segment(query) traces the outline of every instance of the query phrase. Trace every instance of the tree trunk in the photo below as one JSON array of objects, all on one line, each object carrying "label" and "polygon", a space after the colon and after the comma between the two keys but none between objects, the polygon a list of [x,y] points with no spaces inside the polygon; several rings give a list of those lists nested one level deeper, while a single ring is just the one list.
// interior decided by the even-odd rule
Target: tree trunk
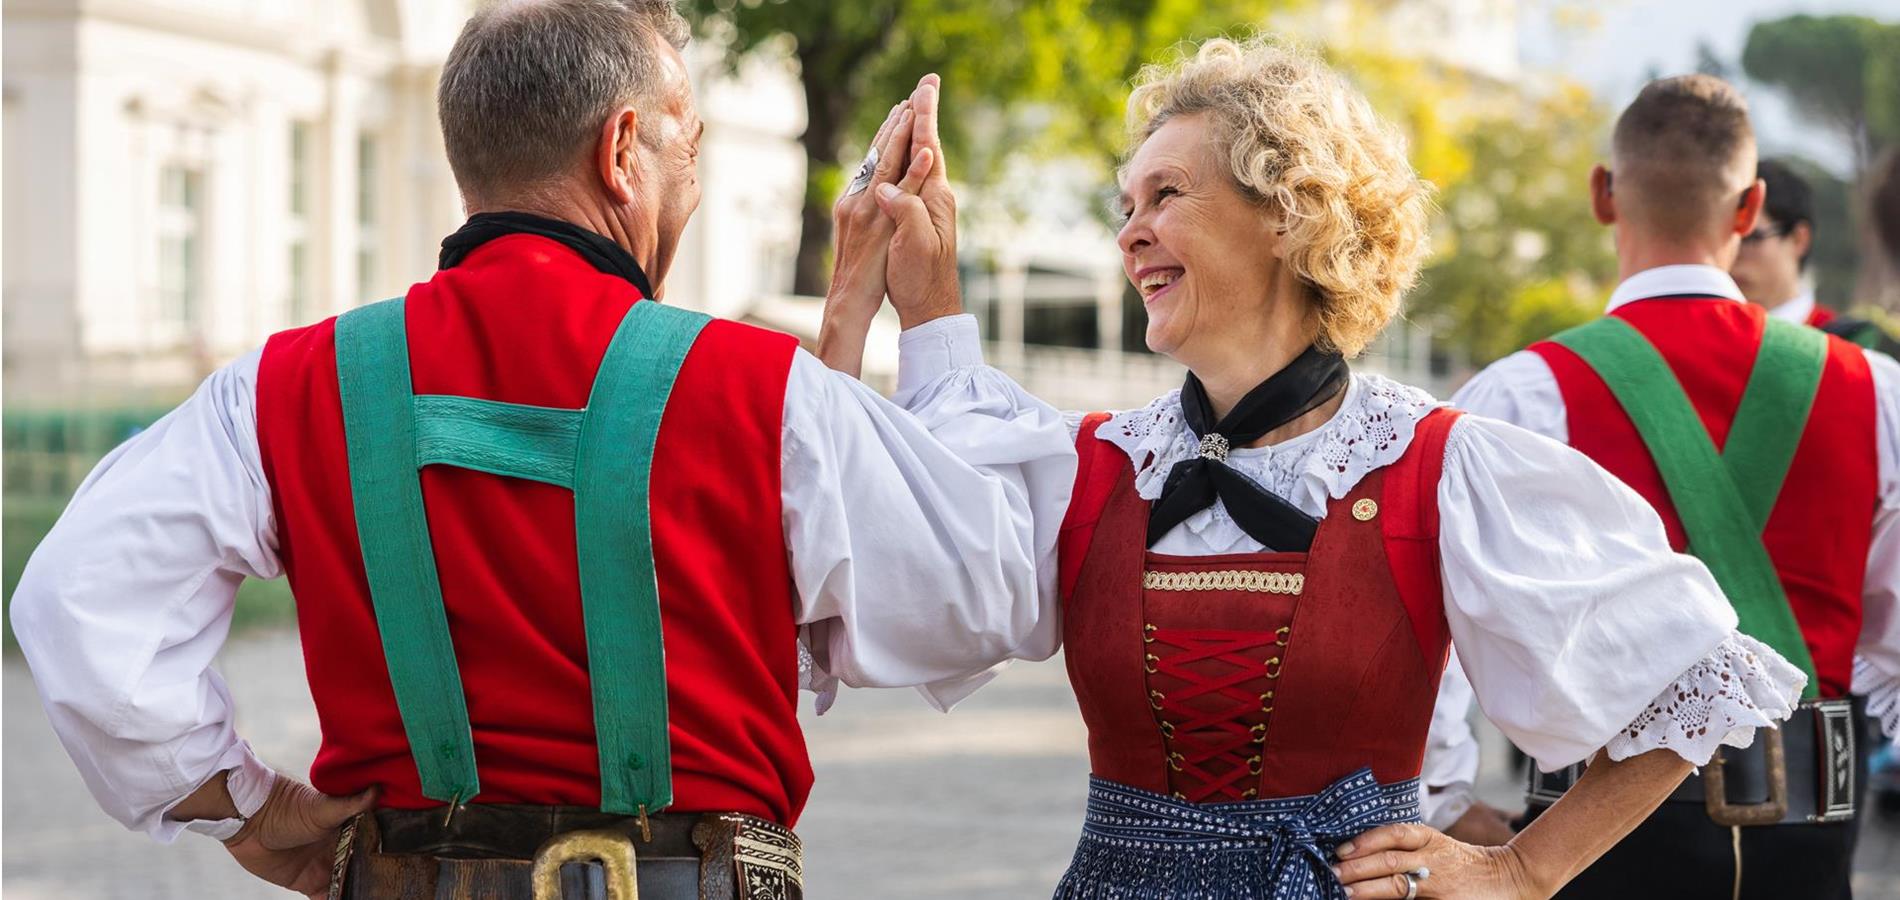
[{"label": "tree trunk", "polygon": [[793,291],[800,296],[824,296],[829,285],[832,232],[831,208],[843,183],[838,173],[842,134],[856,99],[844,85],[849,81],[823,58],[800,56],[800,75],[806,101],[808,125],[800,140],[807,159],[807,172],[801,212],[801,236],[796,258]]}]

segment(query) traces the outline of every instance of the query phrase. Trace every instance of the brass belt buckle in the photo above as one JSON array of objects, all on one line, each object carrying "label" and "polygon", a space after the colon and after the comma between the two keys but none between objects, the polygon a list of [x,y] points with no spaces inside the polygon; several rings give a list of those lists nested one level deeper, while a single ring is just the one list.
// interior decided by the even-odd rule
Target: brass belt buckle
[{"label": "brass belt buckle", "polygon": [[1787,784],[1782,735],[1779,728],[1770,727],[1759,730],[1758,739],[1764,742],[1763,746],[1769,797],[1765,802],[1748,804],[1732,804],[1727,800],[1724,770],[1723,748],[1718,747],[1709,764],[1702,768],[1707,813],[1716,824],[1724,826],[1750,826],[1771,825],[1780,822],[1787,814]]},{"label": "brass belt buckle", "polygon": [[533,900],[563,900],[560,870],[563,864],[597,862],[604,868],[607,900],[638,900],[634,844],[628,835],[610,830],[588,830],[561,834],[544,843],[535,855],[531,876]]}]

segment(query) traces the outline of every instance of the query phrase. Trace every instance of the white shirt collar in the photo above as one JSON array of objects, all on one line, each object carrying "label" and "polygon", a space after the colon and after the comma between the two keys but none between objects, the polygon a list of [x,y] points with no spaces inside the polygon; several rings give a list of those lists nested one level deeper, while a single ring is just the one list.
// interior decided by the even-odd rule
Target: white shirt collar
[{"label": "white shirt collar", "polygon": [[1711,266],[1696,264],[1663,265],[1639,272],[1624,280],[1611,295],[1606,311],[1613,311],[1623,305],[1638,300],[1676,295],[1716,296],[1743,302],[1744,297],[1732,278],[1722,270]]},{"label": "white shirt collar", "polygon": [[1816,305],[1815,297],[1811,291],[1804,291],[1795,297],[1770,310],[1770,315],[1781,319],[1799,324],[1806,324],[1809,317]]}]

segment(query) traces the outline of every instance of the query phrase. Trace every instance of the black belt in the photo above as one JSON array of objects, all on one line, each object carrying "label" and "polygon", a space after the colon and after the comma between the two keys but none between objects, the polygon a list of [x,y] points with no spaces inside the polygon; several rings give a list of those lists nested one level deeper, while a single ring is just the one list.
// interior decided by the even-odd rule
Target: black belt
[{"label": "black belt", "polygon": [[[1863,699],[1805,700],[1779,729],[1761,729],[1749,748],[1720,747],[1710,764],[1689,775],[1665,802],[1702,804],[1718,825],[1814,824],[1852,820],[1856,815],[1855,799],[1858,738],[1865,716]],[[1584,765],[1576,764],[1545,774],[1532,769],[1526,800],[1532,806],[1549,806],[1580,778]]]},{"label": "black belt", "polygon": [[682,813],[634,817],[606,814],[592,808],[526,805],[470,805],[454,810],[380,810],[353,820],[340,843],[331,900],[459,900],[464,897],[504,900],[617,900],[636,886],[642,900],[752,900],[763,897],[796,899],[803,892],[800,842],[790,830],[755,817],[738,814]]}]

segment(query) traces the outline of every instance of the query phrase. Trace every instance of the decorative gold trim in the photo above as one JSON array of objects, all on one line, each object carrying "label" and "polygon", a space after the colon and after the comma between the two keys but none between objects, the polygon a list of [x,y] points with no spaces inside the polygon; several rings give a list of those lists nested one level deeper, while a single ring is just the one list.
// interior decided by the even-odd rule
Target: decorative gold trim
[{"label": "decorative gold trim", "polygon": [[1218,570],[1201,572],[1166,572],[1148,571],[1144,573],[1143,586],[1146,590],[1163,591],[1218,591],[1222,590],[1297,595],[1303,591],[1305,574],[1248,570]]}]

